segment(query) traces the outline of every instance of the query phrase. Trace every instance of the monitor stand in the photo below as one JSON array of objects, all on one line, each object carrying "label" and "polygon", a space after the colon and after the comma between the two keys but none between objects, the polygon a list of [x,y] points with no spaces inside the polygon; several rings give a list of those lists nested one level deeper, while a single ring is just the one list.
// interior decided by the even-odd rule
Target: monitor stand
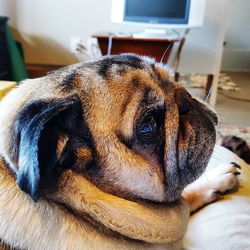
[{"label": "monitor stand", "polygon": [[132,34],[132,37],[137,38],[148,38],[165,39],[179,39],[180,37],[181,36],[177,32],[172,29],[145,29],[143,32],[135,33]]}]

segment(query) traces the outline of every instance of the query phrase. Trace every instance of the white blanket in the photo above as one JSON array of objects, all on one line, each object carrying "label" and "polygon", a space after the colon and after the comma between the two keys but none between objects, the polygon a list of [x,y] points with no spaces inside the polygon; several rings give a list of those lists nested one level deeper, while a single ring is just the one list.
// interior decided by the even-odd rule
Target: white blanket
[{"label": "white blanket", "polygon": [[225,148],[220,146],[216,146],[208,167],[211,168],[216,167],[221,163],[237,162],[241,167],[241,175],[239,175],[240,188],[237,192],[225,195],[222,200],[213,203],[203,208],[191,216],[184,242],[184,249],[215,250],[250,250],[250,166],[237,156]]}]

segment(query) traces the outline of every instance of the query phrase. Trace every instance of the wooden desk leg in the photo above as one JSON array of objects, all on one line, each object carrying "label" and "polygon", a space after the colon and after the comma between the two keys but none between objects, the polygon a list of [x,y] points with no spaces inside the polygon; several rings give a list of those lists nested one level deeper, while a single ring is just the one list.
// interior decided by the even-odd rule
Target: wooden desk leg
[{"label": "wooden desk leg", "polygon": [[208,99],[209,98],[211,94],[211,91],[213,79],[213,75],[211,74],[210,73],[207,77],[207,83],[206,84],[205,95]]},{"label": "wooden desk leg", "polygon": [[174,76],[174,80],[177,82],[178,82],[180,75],[178,72],[175,72]]}]

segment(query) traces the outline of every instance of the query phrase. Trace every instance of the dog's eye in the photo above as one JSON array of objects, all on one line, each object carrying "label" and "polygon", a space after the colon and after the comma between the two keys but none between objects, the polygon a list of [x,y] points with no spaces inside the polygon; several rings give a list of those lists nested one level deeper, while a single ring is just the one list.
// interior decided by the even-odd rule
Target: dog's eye
[{"label": "dog's eye", "polygon": [[138,131],[139,135],[144,139],[151,139],[156,135],[158,130],[158,126],[156,121],[154,117],[154,116],[150,115],[152,116],[146,116],[148,117],[144,118],[142,122],[140,123]]}]

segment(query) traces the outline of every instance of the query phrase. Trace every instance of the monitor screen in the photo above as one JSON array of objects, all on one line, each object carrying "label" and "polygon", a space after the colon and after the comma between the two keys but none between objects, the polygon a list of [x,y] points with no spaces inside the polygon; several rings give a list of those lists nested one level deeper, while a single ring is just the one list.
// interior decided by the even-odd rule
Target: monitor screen
[{"label": "monitor screen", "polygon": [[141,22],[155,24],[187,24],[189,18],[190,0],[125,0],[124,17],[124,21],[137,22]]}]

